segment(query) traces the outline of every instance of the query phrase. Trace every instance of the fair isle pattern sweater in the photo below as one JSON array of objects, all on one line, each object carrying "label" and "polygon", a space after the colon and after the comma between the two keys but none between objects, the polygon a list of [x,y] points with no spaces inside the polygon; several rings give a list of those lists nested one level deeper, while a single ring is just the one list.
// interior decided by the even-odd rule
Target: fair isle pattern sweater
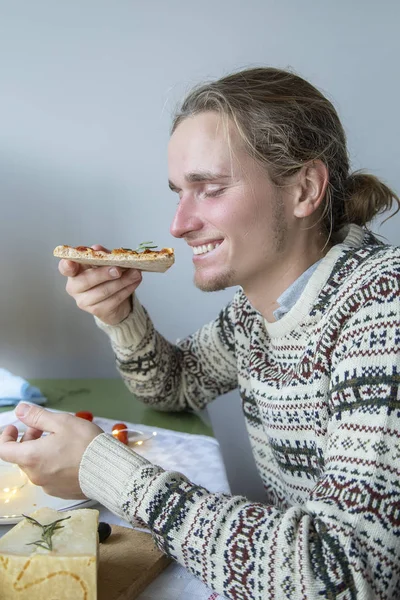
[{"label": "fair isle pattern sweater", "polygon": [[356,226],[351,226],[344,241],[331,249],[316,270],[295,306],[278,322],[266,323],[240,290],[216,320],[177,345],[169,344],[154,328],[143,307],[135,300],[133,314],[117,327],[102,326],[111,337],[119,369],[128,387],[143,401],[162,410],[199,409],[222,393],[238,386],[254,455],[267,495],[263,505],[243,498],[209,493],[180,474],[162,470],[106,434],[99,435],[88,448],[81,463],[80,476],[82,491],[132,523],[147,524],[160,548],[212,588],[231,600],[318,600],[392,599],[400,597],[400,316],[399,290],[400,276],[400,250],[380,243]]}]

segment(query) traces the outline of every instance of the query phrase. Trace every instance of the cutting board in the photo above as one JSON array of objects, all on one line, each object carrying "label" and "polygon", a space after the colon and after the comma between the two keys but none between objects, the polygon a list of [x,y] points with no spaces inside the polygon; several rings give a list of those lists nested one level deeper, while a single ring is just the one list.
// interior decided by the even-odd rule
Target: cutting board
[{"label": "cutting board", "polygon": [[156,546],[151,536],[147,533],[140,532],[129,528],[113,525],[111,535],[104,543],[100,544],[99,574],[98,581],[98,600],[134,600],[146,588],[171,561]]}]

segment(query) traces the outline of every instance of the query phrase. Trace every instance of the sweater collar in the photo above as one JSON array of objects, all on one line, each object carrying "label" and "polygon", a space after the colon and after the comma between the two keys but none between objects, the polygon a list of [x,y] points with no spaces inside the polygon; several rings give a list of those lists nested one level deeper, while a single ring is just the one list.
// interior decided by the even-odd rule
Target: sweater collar
[{"label": "sweater collar", "polygon": [[[363,244],[366,232],[359,225],[351,224],[342,228],[335,239],[336,242],[322,260],[318,262],[315,268],[294,304],[286,314],[276,322],[269,322],[264,319],[264,323],[268,333],[272,337],[280,337],[292,330],[301,322],[310,311],[316,300],[331,274],[334,265],[342,253],[350,248],[359,248]],[[286,294],[290,289],[289,287],[280,298]]]}]

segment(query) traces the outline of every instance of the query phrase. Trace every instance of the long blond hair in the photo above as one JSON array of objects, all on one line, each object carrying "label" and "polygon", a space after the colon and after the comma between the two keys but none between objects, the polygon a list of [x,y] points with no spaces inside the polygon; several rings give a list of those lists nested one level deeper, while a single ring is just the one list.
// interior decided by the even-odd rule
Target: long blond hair
[{"label": "long blond hair", "polygon": [[306,80],[290,72],[273,68],[253,68],[238,72],[195,88],[187,95],[173,121],[172,133],[184,118],[208,111],[213,111],[223,115],[233,121],[250,155],[267,167],[269,175],[277,185],[284,185],[286,178],[294,174],[306,164],[320,159],[328,169],[329,181],[321,220],[329,237],[346,224],[351,223],[366,226],[376,215],[392,209],[393,203],[398,204],[394,215],[400,210],[400,199],[390,188],[373,175],[359,171],[351,173],[344,130],[334,106],[324,95]]}]

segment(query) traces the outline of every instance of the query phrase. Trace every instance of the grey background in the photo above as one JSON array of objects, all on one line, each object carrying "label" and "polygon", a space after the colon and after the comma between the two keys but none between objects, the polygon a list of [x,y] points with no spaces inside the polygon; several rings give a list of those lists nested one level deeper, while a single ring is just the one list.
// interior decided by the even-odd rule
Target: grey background
[{"label": "grey background", "polygon": [[[399,191],[400,187],[399,160],[399,36],[400,4],[395,0],[372,1],[274,0],[135,1],[73,0],[64,3],[51,0],[0,0],[0,364],[23,377],[116,377],[113,356],[105,335],[96,328],[90,316],[78,310],[64,291],[65,281],[58,273],[52,250],[58,243],[133,247],[149,237],[162,246],[174,245],[178,262],[166,275],[146,274],[139,295],[161,332],[171,340],[184,336],[214,317],[232,295],[232,289],[212,295],[201,293],[192,286],[191,253],[182,242],[173,240],[168,229],[177,201],[167,186],[166,150],[171,116],[177,102],[193,84],[244,67],[267,64],[292,69],[313,82],[336,104],[346,129],[354,167],[368,169]],[[233,491],[255,499],[263,497],[250,453],[237,393],[218,399],[210,408],[211,421],[222,446]],[[392,243],[399,243],[399,215],[379,229]]]}]

